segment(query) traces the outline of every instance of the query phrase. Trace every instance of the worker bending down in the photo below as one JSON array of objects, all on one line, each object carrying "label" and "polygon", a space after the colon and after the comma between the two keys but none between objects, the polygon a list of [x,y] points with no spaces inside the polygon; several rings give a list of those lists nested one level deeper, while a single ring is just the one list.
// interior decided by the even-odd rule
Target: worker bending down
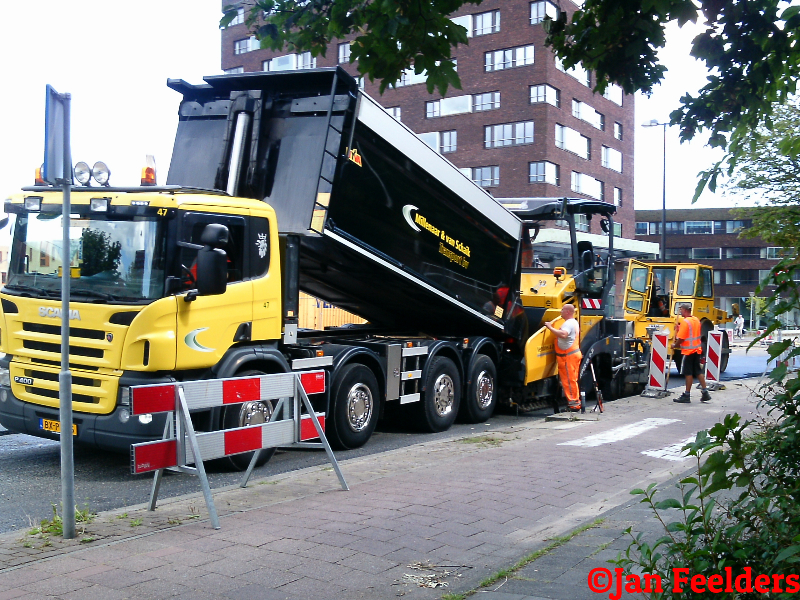
[{"label": "worker bending down", "polygon": [[578,383],[578,375],[582,358],[582,354],[580,350],[579,325],[574,317],[575,307],[570,304],[565,304],[561,310],[561,316],[564,320],[559,330],[552,326],[553,321],[543,323],[557,338],[555,348],[559,375],[570,410],[576,411],[581,409],[580,394]]}]

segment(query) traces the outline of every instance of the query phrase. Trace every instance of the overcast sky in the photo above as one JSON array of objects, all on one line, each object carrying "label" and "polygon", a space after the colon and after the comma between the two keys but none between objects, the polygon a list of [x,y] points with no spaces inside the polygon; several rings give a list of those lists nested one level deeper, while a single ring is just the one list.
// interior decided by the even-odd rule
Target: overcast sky
[{"label": "overcast sky", "polygon": [[[71,123],[73,163],[83,159],[91,165],[101,159],[110,167],[112,185],[137,185],[146,154],[155,155],[160,183],[165,183],[176,124],[178,94],[165,86],[166,78],[182,78],[191,83],[201,83],[203,75],[220,74],[220,0],[140,0],[124,3],[118,0],[41,0],[22,9],[20,3],[2,2],[0,25],[0,54],[3,58],[4,91],[0,95],[0,192],[6,196],[33,182],[34,169],[41,164],[43,152],[45,87],[49,83],[60,93],[71,93],[72,118]],[[670,29],[669,44],[663,55],[670,72],[650,99],[636,98],[636,208],[649,209],[662,207],[662,128],[641,128],[642,121],[666,121],[683,93],[696,90],[704,84],[705,71],[688,57],[689,43],[696,31]],[[699,142],[679,145],[677,128],[667,128],[667,207],[689,207],[699,169],[710,167],[716,156]],[[707,193],[696,206],[728,206],[731,200]]]}]

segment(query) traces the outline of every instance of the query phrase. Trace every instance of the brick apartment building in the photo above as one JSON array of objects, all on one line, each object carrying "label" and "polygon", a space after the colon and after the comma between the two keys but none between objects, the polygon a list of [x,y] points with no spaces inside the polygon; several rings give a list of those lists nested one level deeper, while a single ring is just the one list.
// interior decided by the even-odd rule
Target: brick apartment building
[{"label": "brick apartment building", "polygon": [[[739,215],[731,208],[714,208],[710,209],[666,209],[666,248],[665,257],[667,261],[691,261],[709,265],[715,269],[714,289],[717,300],[716,306],[732,313],[732,303],[738,303],[748,326],[750,325],[749,295],[783,256],[783,248],[771,246],[759,238],[751,239],[739,237],[739,233],[752,225],[752,221]],[[636,210],[636,239],[660,244],[662,210]],[[792,327],[800,325],[800,311],[796,310],[784,317],[785,325]],[[770,297],[773,288],[768,288],[760,297]],[[800,272],[796,276],[800,281]]]},{"label": "brick apartment building", "polygon": [[[463,90],[450,89],[446,97],[428,94],[423,78],[409,72],[396,87],[380,95],[377,83],[362,83],[366,92],[463,171],[498,198],[583,196],[617,204],[617,235],[634,238],[634,100],[612,85],[604,96],[592,93],[593,75],[578,68],[565,73],[544,43],[545,35],[541,22],[545,14],[557,15],[556,5],[546,0],[486,0],[480,5],[465,6],[451,17],[469,31],[470,43],[454,50]],[[292,54],[262,50],[242,21],[249,4],[244,1],[239,18],[221,32],[221,67],[228,73],[340,66],[357,78],[356,66],[349,63],[349,43],[332,43],[326,57],[311,58],[310,53]],[[572,12],[578,7],[567,0],[560,8]]]}]

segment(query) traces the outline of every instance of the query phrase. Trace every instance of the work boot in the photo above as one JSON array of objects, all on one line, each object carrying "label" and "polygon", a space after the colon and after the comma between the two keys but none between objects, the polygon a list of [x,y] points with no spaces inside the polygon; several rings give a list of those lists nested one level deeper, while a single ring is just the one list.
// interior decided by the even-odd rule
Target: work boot
[{"label": "work boot", "polygon": [[689,403],[691,402],[690,398],[690,394],[686,392],[683,392],[678,398],[674,398],[672,402],[681,403]]},{"label": "work boot", "polygon": [[704,402],[708,402],[711,400],[711,396],[707,389],[702,389],[701,392],[701,401]]}]

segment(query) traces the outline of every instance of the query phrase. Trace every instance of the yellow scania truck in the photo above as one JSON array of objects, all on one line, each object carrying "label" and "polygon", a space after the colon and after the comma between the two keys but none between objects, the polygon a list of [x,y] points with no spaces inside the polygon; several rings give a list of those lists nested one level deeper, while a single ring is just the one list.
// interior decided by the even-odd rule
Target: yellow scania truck
[{"label": "yellow scania truck", "polygon": [[[592,361],[602,385],[619,387],[645,380],[646,347],[627,348],[624,320],[604,318],[613,248],[602,265],[575,234],[576,217],[609,231],[615,206],[597,201],[544,200],[507,209],[368,97],[348,74],[338,68],[284,73],[256,73],[208,77],[201,86],[171,79],[167,85],[181,95],[175,144],[166,185],[128,188],[89,184],[72,188],[68,248],[62,247],[62,191],[42,184],[28,188],[4,201],[12,239],[8,279],[0,292],[0,423],[9,430],[55,439],[58,429],[58,385],[61,319],[69,318],[69,352],[76,443],[125,452],[131,444],[160,437],[165,423],[156,416],[131,417],[129,388],[134,385],[316,369],[327,371],[326,393],[316,400],[327,414],[327,437],[339,448],[355,448],[369,440],[378,420],[402,413],[424,431],[443,431],[458,418],[476,423],[488,419],[498,403],[544,405],[560,402],[552,337],[543,326],[567,301],[578,306],[587,365]],[[268,402],[250,402],[239,406],[196,411],[192,416],[197,431],[210,431],[265,422],[273,408]],[[366,319],[367,323],[317,330],[298,328],[300,290]],[[558,221],[571,235],[561,255],[535,260],[537,231]],[[61,276],[72,277],[69,315],[60,314]],[[246,467],[248,455],[231,457],[232,467]]]}]

